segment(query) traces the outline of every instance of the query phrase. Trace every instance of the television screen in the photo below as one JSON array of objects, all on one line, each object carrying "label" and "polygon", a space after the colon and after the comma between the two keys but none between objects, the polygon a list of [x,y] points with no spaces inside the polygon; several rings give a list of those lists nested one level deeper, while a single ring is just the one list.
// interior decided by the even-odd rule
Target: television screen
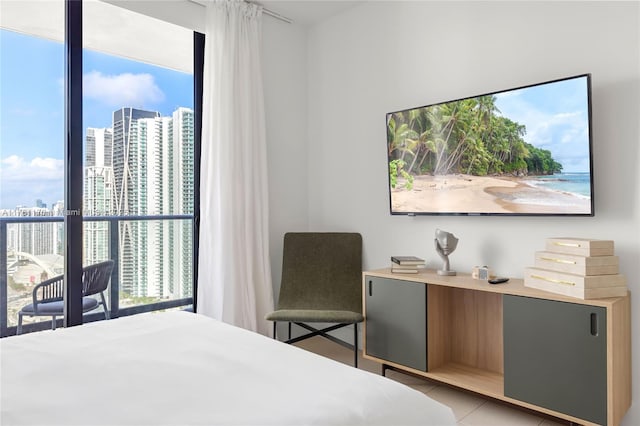
[{"label": "television screen", "polygon": [[554,215],[593,216],[593,187],[591,139],[590,73],[497,92],[388,113],[386,119],[390,206],[391,214],[412,215]]}]

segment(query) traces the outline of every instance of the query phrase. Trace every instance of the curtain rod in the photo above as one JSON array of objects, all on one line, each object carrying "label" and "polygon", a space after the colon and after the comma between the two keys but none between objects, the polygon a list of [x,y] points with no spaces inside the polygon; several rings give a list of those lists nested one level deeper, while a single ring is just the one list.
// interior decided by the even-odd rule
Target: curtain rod
[{"label": "curtain rod", "polygon": [[[247,0],[243,0],[248,3],[255,4],[262,7],[263,13],[277,19],[289,24],[293,24],[293,20],[276,12],[266,8],[258,2],[249,1]],[[194,3],[199,4],[206,7],[207,2],[206,0],[188,0]]]},{"label": "curtain rod", "polygon": [[293,23],[293,20],[278,13],[266,8],[262,6],[263,11],[265,14],[289,24]]}]

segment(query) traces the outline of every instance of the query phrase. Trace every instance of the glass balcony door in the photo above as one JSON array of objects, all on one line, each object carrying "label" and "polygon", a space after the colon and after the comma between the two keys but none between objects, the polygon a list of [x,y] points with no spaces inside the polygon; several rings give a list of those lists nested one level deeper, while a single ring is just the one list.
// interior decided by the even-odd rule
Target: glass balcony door
[{"label": "glass balcony door", "polygon": [[[32,302],[32,293],[39,284],[64,273],[64,150],[64,0],[53,0],[48,2],[1,2],[0,55],[0,295],[3,307],[0,311],[1,328],[4,334],[8,328],[17,326],[20,311]],[[21,315],[26,330],[50,328],[52,317]]]},{"label": "glass balcony door", "polygon": [[86,0],[83,11],[83,98],[84,136],[84,264],[90,264],[110,258],[117,262],[117,273],[111,283],[110,306],[115,315],[141,311],[159,306],[176,306],[193,296],[194,116],[193,31],[103,2]]}]

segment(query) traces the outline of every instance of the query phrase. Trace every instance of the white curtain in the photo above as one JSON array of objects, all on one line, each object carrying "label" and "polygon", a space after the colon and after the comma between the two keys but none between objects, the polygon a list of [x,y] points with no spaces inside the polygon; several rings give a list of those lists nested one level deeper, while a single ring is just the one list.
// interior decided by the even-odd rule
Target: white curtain
[{"label": "white curtain", "polygon": [[201,208],[198,277],[197,312],[266,335],[271,335],[271,328],[264,318],[265,314],[273,310],[273,294],[269,259],[268,218],[268,194],[265,119],[260,52],[262,7],[242,1],[214,0],[207,4],[207,25],[205,45],[201,174],[200,200]]}]

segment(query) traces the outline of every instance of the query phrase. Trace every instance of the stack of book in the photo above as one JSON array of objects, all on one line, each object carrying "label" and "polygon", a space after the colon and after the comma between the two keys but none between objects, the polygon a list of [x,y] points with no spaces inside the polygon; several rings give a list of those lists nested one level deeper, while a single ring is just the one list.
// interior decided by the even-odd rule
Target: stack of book
[{"label": "stack of book", "polygon": [[391,256],[391,272],[396,273],[418,273],[420,268],[424,268],[425,262],[423,259],[413,256]]},{"label": "stack of book", "polygon": [[614,255],[614,242],[610,240],[600,240],[576,238],[549,238],[546,242],[546,250],[535,253],[535,267],[525,268],[524,286],[535,288],[582,299],[588,299],[625,296],[627,292],[626,279],[619,273],[619,266],[618,257]]}]

